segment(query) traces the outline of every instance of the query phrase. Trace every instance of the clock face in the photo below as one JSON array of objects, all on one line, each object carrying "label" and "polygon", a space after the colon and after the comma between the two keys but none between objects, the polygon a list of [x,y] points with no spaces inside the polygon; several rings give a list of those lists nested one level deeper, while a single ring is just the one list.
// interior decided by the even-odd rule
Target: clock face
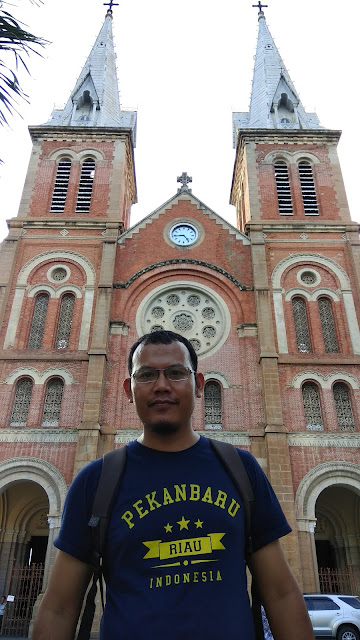
[{"label": "clock face", "polygon": [[192,225],[187,223],[179,223],[172,227],[170,231],[170,238],[176,245],[181,246],[187,246],[192,244],[196,241],[198,236],[198,232],[196,228]]}]

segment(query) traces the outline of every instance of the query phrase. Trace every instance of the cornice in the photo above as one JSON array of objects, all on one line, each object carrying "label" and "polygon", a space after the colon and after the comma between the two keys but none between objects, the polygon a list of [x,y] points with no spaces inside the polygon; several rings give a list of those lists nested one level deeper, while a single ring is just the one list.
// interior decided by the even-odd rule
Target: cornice
[{"label": "cornice", "polygon": [[289,446],[300,447],[319,447],[356,448],[360,447],[360,433],[352,433],[346,432],[342,433],[316,432],[318,433],[306,433],[288,434],[288,442]]},{"label": "cornice", "polygon": [[88,140],[93,138],[98,140],[102,138],[110,139],[119,138],[129,138],[132,143],[132,129],[127,127],[87,127],[65,126],[52,126],[37,125],[33,126],[29,126],[28,128],[32,141],[43,138],[58,140],[64,140],[64,138],[68,140],[77,139],[86,139]]},{"label": "cornice", "polygon": [[24,429],[20,428],[0,428],[0,442],[8,442],[35,443],[57,442],[76,443],[78,439],[78,430],[67,428],[60,429],[48,428],[35,428],[37,429],[28,428]]},{"label": "cornice", "polygon": [[52,353],[46,350],[37,350],[39,353],[35,353],[29,350],[24,351],[6,350],[0,350],[0,361],[20,361],[24,363],[31,361],[46,362],[57,362],[61,363],[67,361],[67,362],[88,361],[89,359],[89,353],[81,351],[71,352]]},{"label": "cornice", "polygon": [[248,142],[254,142],[262,144],[270,143],[271,144],[289,144],[322,143],[327,142],[331,143],[338,142],[342,134],[341,130],[315,129],[317,130],[309,129],[283,130],[275,129],[239,129],[237,132],[237,147]]}]

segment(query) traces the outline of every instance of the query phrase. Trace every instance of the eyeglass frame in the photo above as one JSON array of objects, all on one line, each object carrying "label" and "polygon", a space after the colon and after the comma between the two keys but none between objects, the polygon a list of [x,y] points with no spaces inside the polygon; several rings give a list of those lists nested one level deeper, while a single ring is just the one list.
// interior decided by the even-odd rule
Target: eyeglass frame
[{"label": "eyeglass frame", "polygon": [[[157,377],[153,380],[141,381],[137,380],[134,377],[138,371],[141,371],[141,368],[131,374],[130,378],[135,380],[136,383],[141,384],[147,384],[154,383],[158,381],[160,372],[163,371],[166,378],[168,380],[171,382],[179,382],[189,380],[192,373],[196,375],[196,372],[188,367],[186,367],[183,365],[171,365],[165,368],[145,367],[142,368],[146,369],[150,369],[157,373]],[[180,367],[187,370],[188,376],[184,378],[181,378],[177,380],[172,380],[168,377],[166,373],[169,369],[175,368]]]}]

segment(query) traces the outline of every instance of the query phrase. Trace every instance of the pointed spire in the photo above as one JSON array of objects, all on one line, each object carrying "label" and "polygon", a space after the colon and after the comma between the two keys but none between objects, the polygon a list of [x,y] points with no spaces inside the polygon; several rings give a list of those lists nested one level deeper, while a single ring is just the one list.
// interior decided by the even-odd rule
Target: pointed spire
[{"label": "pointed spire", "polygon": [[233,121],[235,133],[239,129],[321,129],[316,113],[306,113],[299,96],[269,31],[262,9],[265,5],[258,3],[259,9],[258,16],[259,28],[249,113],[233,113]]},{"label": "pointed spire", "polygon": [[64,108],[54,110],[50,119],[46,124],[51,126],[118,127],[123,127],[135,129],[136,123],[136,112],[122,111],[120,104],[112,26],[112,11],[110,7],[106,14],[105,20],[72,92]]}]

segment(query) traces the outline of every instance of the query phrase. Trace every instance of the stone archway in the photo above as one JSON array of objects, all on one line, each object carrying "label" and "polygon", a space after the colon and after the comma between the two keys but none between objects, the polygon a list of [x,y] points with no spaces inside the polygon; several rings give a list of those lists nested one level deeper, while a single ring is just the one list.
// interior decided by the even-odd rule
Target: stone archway
[{"label": "stone archway", "polygon": [[360,466],[352,463],[339,461],[320,464],[306,474],[299,485],[296,496],[296,512],[303,557],[302,561],[306,567],[307,579],[306,590],[320,590],[319,569],[325,568],[338,573],[349,569],[356,580],[360,581],[360,538],[358,534],[360,521]]},{"label": "stone archway", "polygon": [[0,588],[7,596],[9,589],[18,588],[19,576],[14,583],[17,568],[29,566],[35,563],[42,566],[41,574],[38,578],[38,588],[46,586],[48,576],[54,553],[52,542],[59,529],[61,514],[67,490],[67,484],[58,470],[52,465],[45,461],[28,457],[19,457],[0,462],[0,511],[1,515],[0,556]]}]

